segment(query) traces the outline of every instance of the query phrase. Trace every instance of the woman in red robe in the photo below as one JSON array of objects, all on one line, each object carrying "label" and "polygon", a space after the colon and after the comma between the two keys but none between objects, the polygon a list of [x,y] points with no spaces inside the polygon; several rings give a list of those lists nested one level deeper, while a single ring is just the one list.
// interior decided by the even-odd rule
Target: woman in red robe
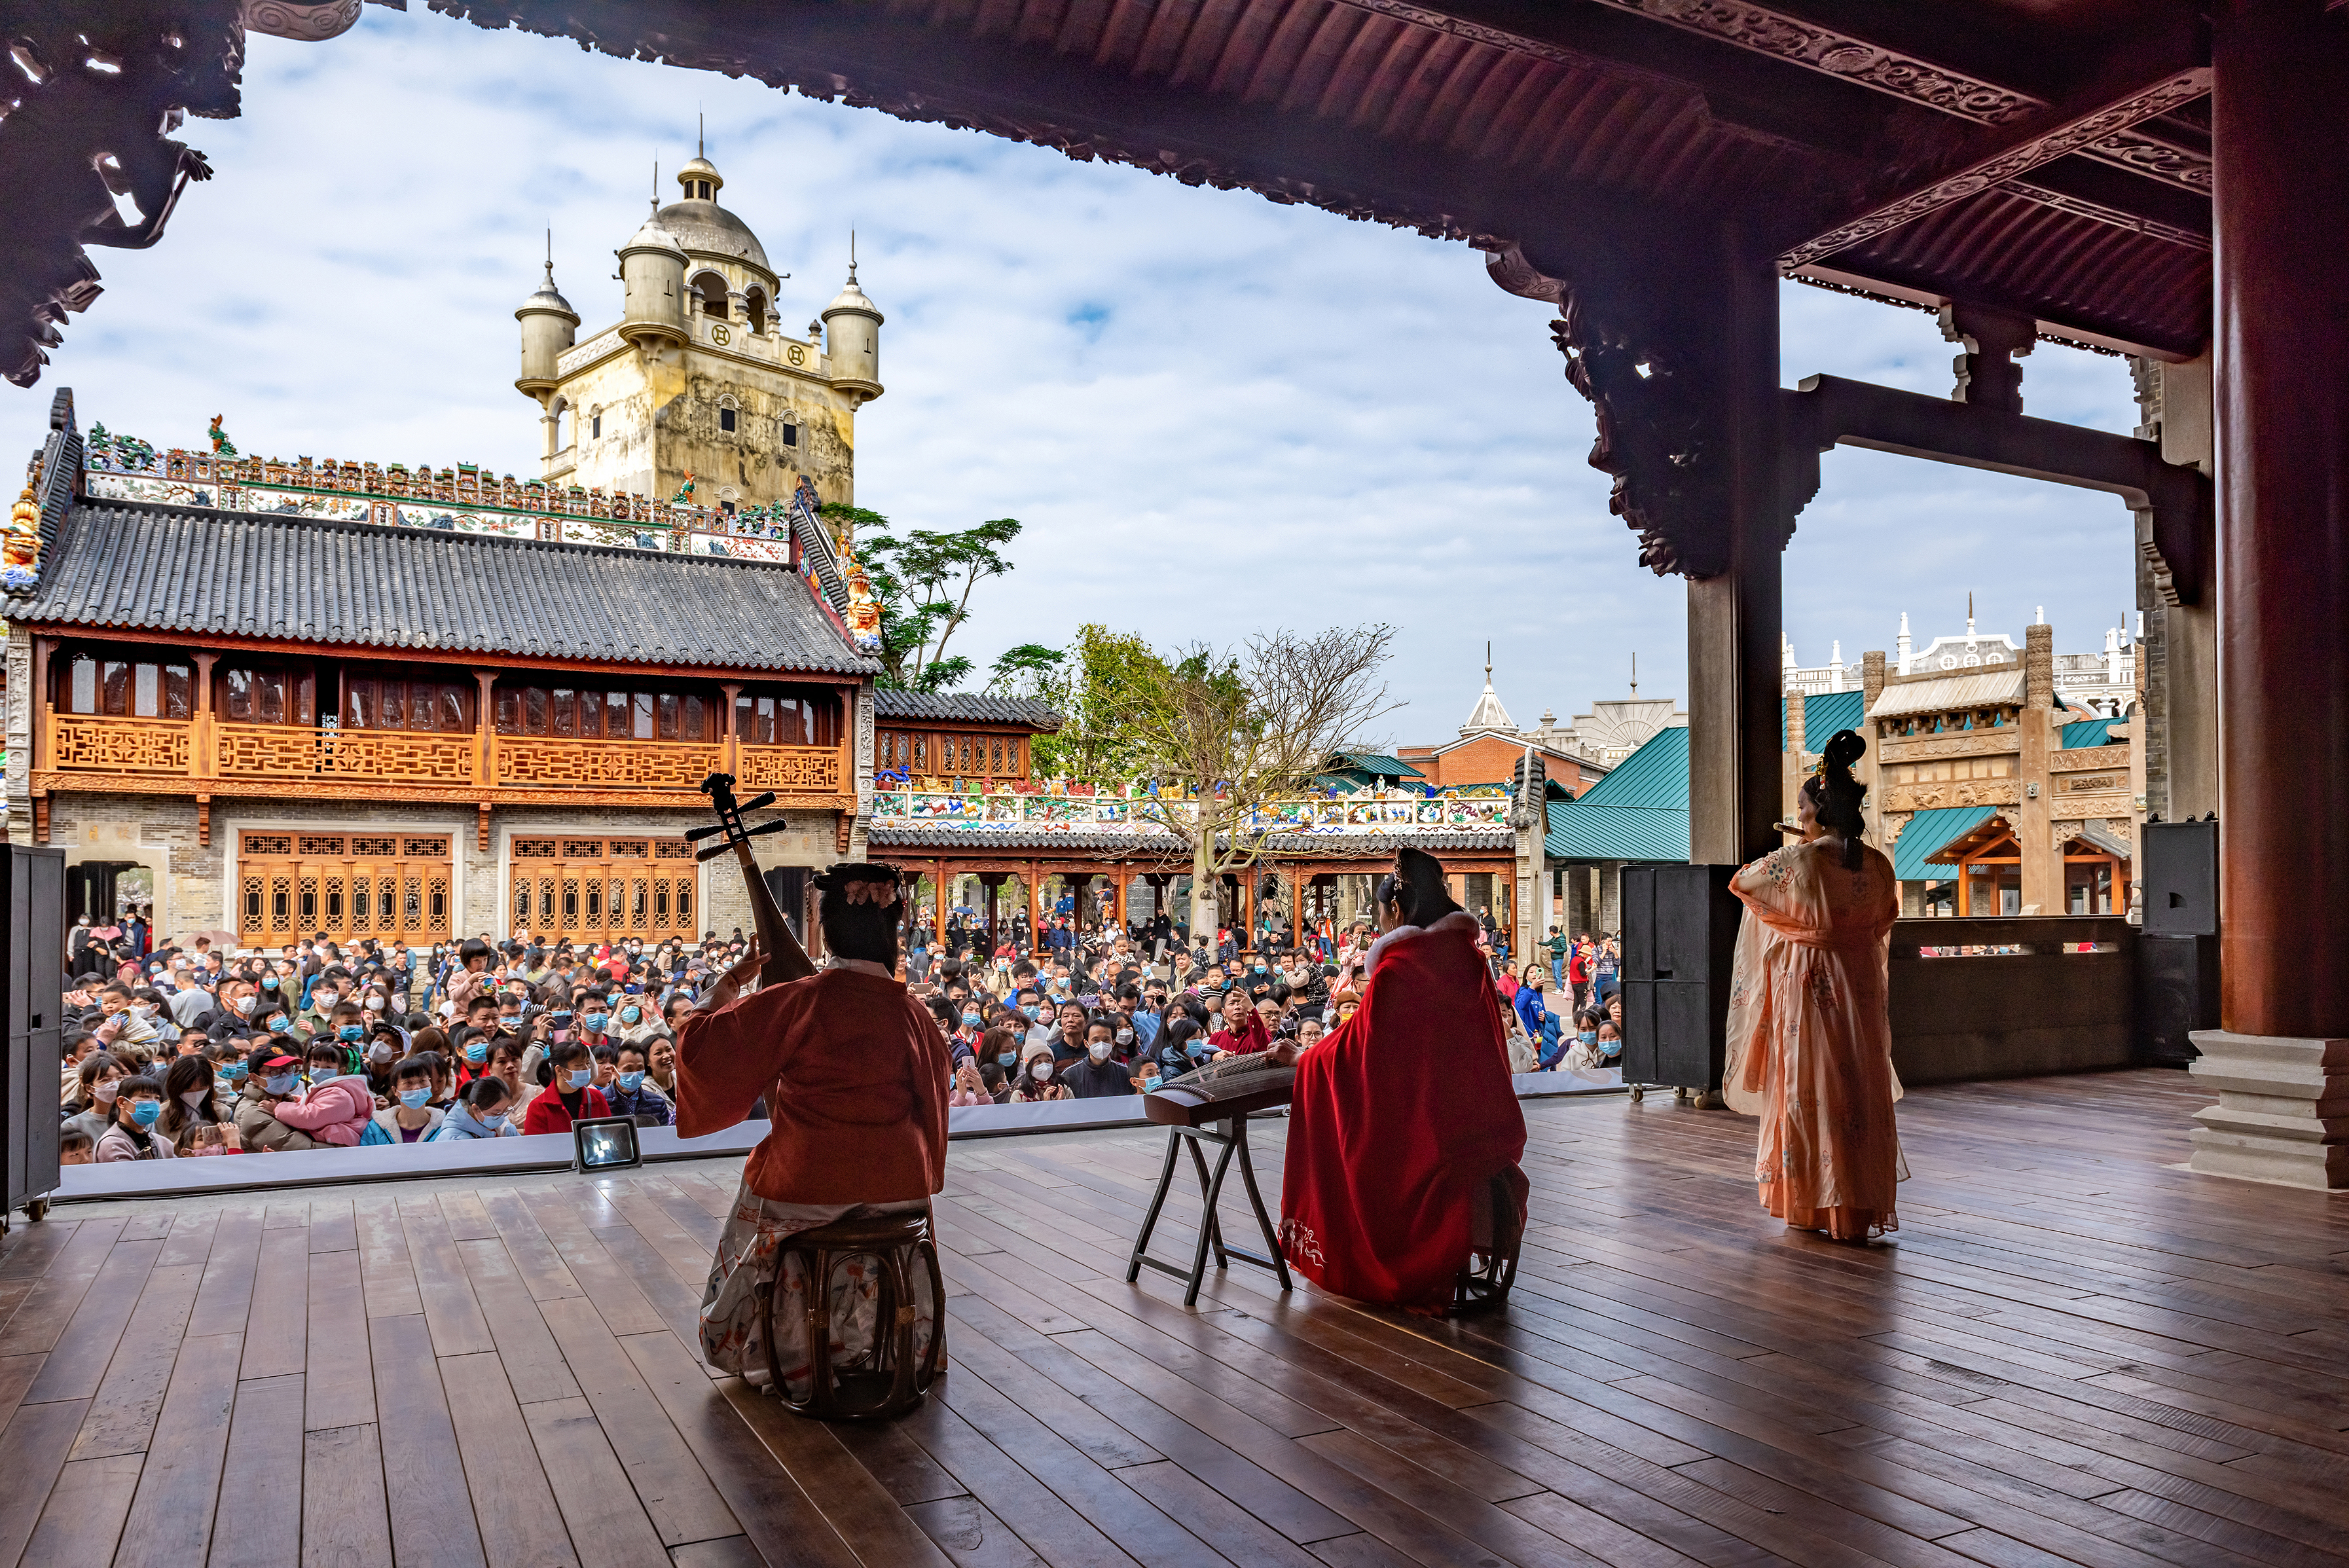
[{"label": "woman in red robe", "polygon": [[[1488,968],[1477,948],[1478,923],[1448,897],[1439,862],[1420,851],[1402,849],[1377,899],[1384,935],[1371,947],[1359,1010],[1327,1038],[1299,1052],[1283,1189],[1282,1250],[1293,1267],[1324,1289],[1361,1301],[1438,1311],[1449,1304],[1474,1251],[1493,1251],[1495,1228],[1510,1251],[1524,1224],[1527,1184],[1518,1167],[1527,1136],[1507,1063],[1505,1028]],[[1503,1177],[1515,1211],[1493,1215],[1495,1177]]]}]

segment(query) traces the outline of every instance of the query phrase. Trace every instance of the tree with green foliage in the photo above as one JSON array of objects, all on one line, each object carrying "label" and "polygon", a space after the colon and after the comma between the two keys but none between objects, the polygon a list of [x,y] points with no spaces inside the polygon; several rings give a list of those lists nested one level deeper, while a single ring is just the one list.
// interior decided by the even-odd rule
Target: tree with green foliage
[{"label": "tree with green foliage", "polygon": [[881,686],[917,691],[950,691],[969,677],[976,667],[969,657],[945,652],[951,637],[970,618],[972,597],[981,583],[1013,569],[1004,549],[1023,529],[1018,519],[999,518],[957,531],[915,529],[899,538],[885,515],[834,502],[822,507],[822,516],[839,529],[854,529],[855,554],[865,571],[882,614]]},{"label": "tree with green foliage", "polygon": [[1030,643],[1009,650],[997,660],[988,689],[991,693],[1040,701],[1062,716],[1058,732],[1035,737],[1031,753],[1037,773],[1109,788],[1121,788],[1144,772],[1144,761],[1131,722],[1135,709],[1154,700],[1168,671],[1164,660],[1137,634],[1116,632],[1098,623],[1081,626],[1066,651]]}]

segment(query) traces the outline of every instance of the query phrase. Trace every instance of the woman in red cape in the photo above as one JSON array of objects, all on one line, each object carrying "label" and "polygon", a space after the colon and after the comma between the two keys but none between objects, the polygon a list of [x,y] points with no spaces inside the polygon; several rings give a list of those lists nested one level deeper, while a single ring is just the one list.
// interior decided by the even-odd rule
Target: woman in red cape
[{"label": "woman in red cape", "polygon": [[1506,1176],[1517,1209],[1507,1229],[1522,1229],[1527,1185],[1518,1168],[1526,1137],[1506,1057],[1506,1033],[1489,970],[1476,948],[1480,929],[1445,893],[1441,864],[1420,851],[1403,849],[1378,899],[1383,935],[1372,948],[1359,1011],[1330,1035],[1299,1053],[1282,1200],[1281,1248],[1292,1266],[1323,1289],[1365,1302],[1425,1308],[1446,1306],[1475,1244],[1490,1245],[1492,1178]]}]

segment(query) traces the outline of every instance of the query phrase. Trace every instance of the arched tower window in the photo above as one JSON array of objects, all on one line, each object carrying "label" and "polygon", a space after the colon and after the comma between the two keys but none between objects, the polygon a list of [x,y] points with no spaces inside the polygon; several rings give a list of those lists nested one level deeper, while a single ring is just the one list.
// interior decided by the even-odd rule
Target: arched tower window
[{"label": "arched tower window", "polygon": [[781,425],[781,441],[784,446],[795,448],[800,445],[800,432],[798,424],[793,417],[786,415]]},{"label": "arched tower window", "polygon": [[762,289],[755,286],[747,291],[745,311],[746,319],[752,333],[763,333],[768,330],[770,322],[767,298]]},{"label": "arched tower window", "polygon": [[692,286],[699,298],[703,311],[711,320],[726,320],[729,316],[728,292],[724,279],[714,273],[703,273],[695,278]]},{"label": "arched tower window", "polygon": [[739,415],[733,398],[730,395],[720,398],[719,409],[719,426],[723,432],[735,432],[739,427]]},{"label": "arched tower window", "polygon": [[554,405],[555,434],[554,449],[558,452],[567,450],[573,444],[575,422],[572,408],[565,400],[558,400]]}]

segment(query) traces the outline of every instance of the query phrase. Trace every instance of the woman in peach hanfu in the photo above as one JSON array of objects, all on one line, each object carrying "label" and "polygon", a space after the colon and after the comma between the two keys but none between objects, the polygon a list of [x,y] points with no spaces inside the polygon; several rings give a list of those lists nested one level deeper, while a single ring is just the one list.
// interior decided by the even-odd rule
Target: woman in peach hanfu
[{"label": "woman in peach hanfu", "polygon": [[1847,729],[1828,741],[1823,769],[1797,793],[1803,838],[1739,870],[1731,888],[1747,907],[1734,953],[1723,1096],[1732,1109],[1761,1119],[1755,1170],[1763,1205],[1791,1228],[1823,1231],[1836,1240],[1860,1242],[1898,1228],[1894,1188],[1907,1174],[1898,1142],[1893,1105],[1902,1094],[1891,1064],[1887,994],[1889,934],[1899,909],[1892,863],[1861,840],[1863,792],[1851,769],[1866,749],[1862,737]]}]

